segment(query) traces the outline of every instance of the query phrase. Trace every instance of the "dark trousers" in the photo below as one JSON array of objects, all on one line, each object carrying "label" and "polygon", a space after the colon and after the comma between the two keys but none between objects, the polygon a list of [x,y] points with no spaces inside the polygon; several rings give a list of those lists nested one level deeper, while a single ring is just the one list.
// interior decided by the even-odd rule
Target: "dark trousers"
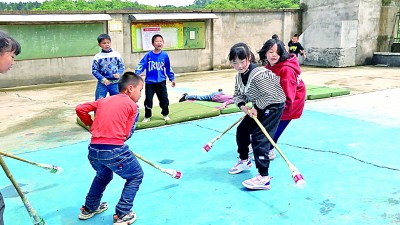
[{"label": "dark trousers", "polygon": [[[237,126],[236,140],[238,147],[239,158],[243,160],[248,159],[249,148],[248,147],[250,143],[252,144],[253,152],[255,159],[255,163],[259,173],[263,176],[268,176],[268,172],[270,161],[268,155],[271,144],[268,139],[262,131],[254,120],[254,119],[248,116],[245,116],[241,123]],[[284,103],[274,104],[269,106],[265,112],[259,112],[257,117],[260,122],[265,128],[270,136],[274,137],[277,128],[284,108]]]},{"label": "dark trousers", "polygon": [[4,225],[4,223],[3,216],[5,208],[4,200],[2,195],[0,192],[0,225]]},{"label": "dark trousers", "polygon": [[[273,139],[275,143],[277,143],[279,138],[288,125],[291,121],[292,120],[282,120],[280,121],[274,136]],[[270,150],[274,148],[274,147],[272,144],[270,147]]]},{"label": "dark trousers", "polygon": [[163,81],[159,83],[157,83],[145,84],[145,99],[144,103],[145,109],[145,117],[149,119],[152,115],[153,100],[154,94],[156,94],[159,101],[159,105],[162,110],[161,113],[164,116],[169,115],[169,102],[166,84],[166,80]]}]

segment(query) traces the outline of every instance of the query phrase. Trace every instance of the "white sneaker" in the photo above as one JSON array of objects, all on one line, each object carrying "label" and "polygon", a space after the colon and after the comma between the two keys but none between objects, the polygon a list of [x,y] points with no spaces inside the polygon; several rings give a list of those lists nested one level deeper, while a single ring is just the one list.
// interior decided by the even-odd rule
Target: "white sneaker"
[{"label": "white sneaker", "polygon": [[167,114],[166,116],[163,116],[163,119],[166,121],[170,120],[170,118]]},{"label": "white sneaker", "polygon": [[114,214],[113,218],[114,222],[113,225],[124,225],[133,224],[136,220],[137,217],[135,212],[133,211],[131,211],[131,212],[125,215],[120,218],[115,214]]},{"label": "white sneaker", "polygon": [[101,213],[107,210],[108,209],[108,205],[107,202],[102,202],[96,210],[90,211],[86,209],[86,206],[82,206],[80,214],[79,213],[78,217],[80,220],[85,220],[90,218],[97,214]]},{"label": "white sneaker", "polygon": [[145,117],[142,122],[146,123],[150,121],[150,118],[147,118]]},{"label": "white sneaker", "polygon": [[272,160],[276,158],[276,154],[274,150],[275,149],[271,149],[268,154],[269,159]]},{"label": "white sneaker", "polygon": [[249,189],[258,190],[269,190],[271,187],[270,182],[272,178],[273,177],[267,176],[262,176],[259,174],[258,174],[253,178],[249,179],[242,182],[243,186],[244,186]]},{"label": "white sneaker", "polygon": [[229,171],[230,174],[237,174],[243,171],[249,169],[252,165],[252,163],[249,157],[247,160],[243,160],[239,159],[237,163],[237,164],[234,165]]}]

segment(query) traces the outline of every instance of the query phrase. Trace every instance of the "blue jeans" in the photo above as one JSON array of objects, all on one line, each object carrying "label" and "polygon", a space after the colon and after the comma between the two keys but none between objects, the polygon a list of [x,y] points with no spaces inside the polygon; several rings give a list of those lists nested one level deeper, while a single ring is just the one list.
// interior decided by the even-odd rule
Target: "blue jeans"
[{"label": "blue jeans", "polygon": [[208,101],[212,101],[213,97],[217,95],[218,94],[223,93],[221,92],[216,92],[212,93],[208,95],[188,95],[186,96],[186,100],[191,100]]},{"label": "blue jeans", "polygon": [[[280,120],[280,121],[278,125],[277,129],[273,138],[274,142],[277,143],[279,138],[288,125],[291,121],[292,120]],[[271,143],[270,148],[270,150],[274,148],[274,147]]]},{"label": "blue jeans", "polygon": [[122,178],[126,180],[119,202],[117,203],[115,212],[120,218],[130,212],[133,206],[133,202],[143,178],[143,171],[138,161],[133,152],[129,150],[129,145],[124,145],[120,146],[112,145],[90,144],[88,148],[89,150],[88,158],[93,168],[96,172],[96,176],[95,176],[89,191],[86,197],[85,205],[88,210],[95,210],[99,207],[101,199],[106,187],[113,178],[113,172],[120,176]]},{"label": "blue jeans", "polygon": [[97,100],[101,98],[105,98],[109,92],[110,96],[114,95],[119,94],[118,83],[114,83],[110,84],[107,86],[102,83],[99,80],[96,87],[95,96],[95,100]]}]

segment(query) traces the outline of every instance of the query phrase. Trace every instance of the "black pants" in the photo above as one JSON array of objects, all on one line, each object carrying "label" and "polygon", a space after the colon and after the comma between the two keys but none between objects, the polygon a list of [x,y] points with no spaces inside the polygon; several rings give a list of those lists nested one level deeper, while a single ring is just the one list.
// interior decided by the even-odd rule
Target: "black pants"
[{"label": "black pants", "polygon": [[3,217],[5,206],[3,197],[1,193],[0,194],[0,225],[4,225],[4,222]]},{"label": "black pants", "polygon": [[169,115],[169,102],[166,84],[166,80],[163,81],[159,83],[157,83],[145,84],[145,99],[144,103],[145,109],[145,117],[149,119],[152,115],[153,100],[154,94],[156,94],[159,101],[159,105],[162,110],[161,113],[164,116]]},{"label": "black pants", "polygon": [[[249,148],[248,147],[251,142],[256,166],[260,175],[264,176],[268,176],[268,172],[270,161],[268,155],[271,144],[268,139],[262,131],[254,120],[254,119],[248,116],[245,116],[241,123],[237,126],[236,140],[238,147],[239,158],[243,160],[248,159]],[[281,117],[284,107],[284,103],[278,104],[273,104],[268,107],[265,112],[259,111],[257,117],[260,122],[265,128],[270,136],[274,137],[275,133]],[[251,140],[249,139],[251,134]]]}]

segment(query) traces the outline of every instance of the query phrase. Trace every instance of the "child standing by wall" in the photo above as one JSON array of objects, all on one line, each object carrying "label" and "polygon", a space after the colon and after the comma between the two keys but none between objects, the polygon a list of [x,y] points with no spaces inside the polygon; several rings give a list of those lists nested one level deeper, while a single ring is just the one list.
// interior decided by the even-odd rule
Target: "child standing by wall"
[{"label": "child standing by wall", "polygon": [[[285,107],[276,132],[273,138],[274,142],[277,143],[278,139],[292,119],[297,119],[301,117],[304,108],[306,95],[306,87],[300,76],[301,70],[297,59],[294,54],[289,54],[286,50],[283,43],[277,39],[271,39],[265,42],[259,53],[260,60],[266,63],[266,68],[270,70],[280,77],[280,84],[286,96]],[[276,157],[276,155],[272,145],[271,144],[269,157],[272,159]]]},{"label": "child standing by wall", "polygon": [[[0,31],[0,73],[5,73],[13,67],[15,55],[16,57],[21,51],[21,47],[19,43],[13,38],[6,33],[2,31]],[[5,205],[3,197],[1,193],[0,194],[0,225],[4,225],[4,221],[3,216],[5,208]]]},{"label": "child standing by wall", "polygon": [[175,87],[174,74],[170,64],[170,60],[168,54],[162,50],[164,42],[163,37],[159,34],[157,34],[152,37],[152,45],[154,46],[154,50],[147,52],[137,66],[135,72],[137,74],[142,74],[146,69],[145,88],[145,99],[144,103],[145,109],[145,116],[143,122],[149,122],[152,115],[153,99],[155,93],[159,101],[159,105],[162,110],[161,113],[163,116],[164,120],[169,120],[169,102],[166,84],[166,75],[172,83],[172,87]]},{"label": "child standing by wall", "polygon": [[[100,203],[103,193],[109,183],[113,178],[113,172],[126,180],[119,202],[116,206],[114,218],[114,225],[132,224],[136,219],[135,211],[131,211],[133,206],[133,202],[143,178],[143,171],[137,159],[125,141],[130,138],[135,129],[135,125],[139,117],[139,109],[137,103],[141,95],[141,91],[143,87],[143,81],[141,77],[131,72],[126,72],[121,78],[118,84],[120,93],[116,95],[100,99],[94,102],[90,102],[78,105],[75,112],[85,125],[90,126],[90,131],[92,136],[89,148],[88,158],[96,174],[88,193],[86,197],[85,205],[81,207],[81,212],[78,217],[82,220],[88,219],[99,213],[107,210],[108,206],[106,202]],[[96,111],[96,116],[93,122],[89,112]]]},{"label": "child standing by wall", "polygon": [[290,53],[292,53],[296,55],[296,57],[298,57],[299,52],[302,57],[303,55],[303,60],[307,59],[306,58],[306,54],[303,47],[299,41],[298,38],[298,34],[294,34],[291,41],[288,42],[289,52]]},{"label": "child standing by wall", "polygon": [[95,93],[95,100],[106,97],[108,92],[110,95],[115,95],[119,93],[118,86],[118,81],[121,75],[124,71],[124,63],[122,58],[118,52],[112,50],[111,45],[111,37],[107,34],[102,34],[97,37],[98,44],[101,49],[101,52],[96,54],[93,59],[92,66],[92,74],[98,81]]},{"label": "child standing by wall", "polygon": [[[273,136],[278,125],[284,107],[285,95],[279,83],[279,77],[268,70],[251,63],[251,52],[249,47],[243,43],[237,43],[230,48],[229,59],[233,68],[238,72],[236,78],[234,96],[234,102],[246,115],[237,128],[236,139],[238,148],[239,158],[238,162],[229,170],[229,174],[237,174],[251,167],[252,163],[249,157],[249,145],[251,142],[255,159],[256,166],[258,170],[258,174],[253,178],[241,182],[247,189],[266,190],[270,189],[270,183],[269,168],[270,160],[268,155],[271,144],[267,138],[252,117],[257,117],[269,134]],[[252,109],[245,105],[248,101],[253,105]]]}]

